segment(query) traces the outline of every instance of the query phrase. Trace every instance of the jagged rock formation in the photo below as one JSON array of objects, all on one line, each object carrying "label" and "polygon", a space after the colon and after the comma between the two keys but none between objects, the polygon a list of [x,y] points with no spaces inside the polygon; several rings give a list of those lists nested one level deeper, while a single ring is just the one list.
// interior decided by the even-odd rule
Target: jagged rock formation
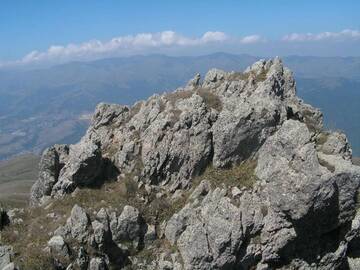
[{"label": "jagged rock formation", "polygon": [[106,160],[111,160],[117,171],[123,174],[139,170],[139,177],[150,184],[167,185],[173,190],[190,187],[191,178],[200,174],[211,163],[218,167],[228,167],[241,162],[253,156],[265,140],[288,118],[295,118],[306,123],[312,132],[321,128],[322,122],[321,112],[304,103],[295,96],[295,83],[289,70],[283,67],[279,58],[274,60],[257,62],[244,73],[226,73],[216,69],[210,70],[201,85],[197,75],[184,89],[179,89],[173,93],[151,97],[147,102],[139,102],[132,107],[117,105],[100,104],[97,108],[90,128],[79,144],[71,146],[56,146],[45,151],[41,164],[42,175],[32,191],[32,202],[35,203],[45,196],[59,196],[71,192],[78,186],[91,185],[101,173],[106,171]]},{"label": "jagged rock formation", "polygon": [[[186,86],[172,93],[154,96],[131,107],[111,104],[98,104],[90,128],[77,145],[57,145],[45,150],[40,165],[40,175],[31,192],[31,205],[45,207],[55,200],[77,195],[77,191],[87,187],[101,186],[106,180],[116,179],[120,185],[129,181],[135,184],[137,191],[120,212],[106,205],[92,213],[86,207],[74,206],[67,221],[56,229],[48,244],[57,264],[68,269],[106,269],[110,266],[120,269],[346,269],[356,269],[360,236],[356,200],[360,179],[360,168],[351,163],[351,149],[343,133],[322,131],[322,115],[320,111],[302,102],[296,95],[296,86],[291,72],[283,66],[279,58],[257,62],[242,73],[233,72],[229,73],[214,69],[209,71],[202,82],[198,74]],[[207,174],[208,179],[199,180],[208,167],[223,173],[223,178],[218,179],[218,175]],[[169,201],[169,205],[151,211],[154,204]],[[168,207],[181,204],[167,217]],[[230,172],[242,173],[234,182]],[[150,259],[143,257],[151,249]]]}]

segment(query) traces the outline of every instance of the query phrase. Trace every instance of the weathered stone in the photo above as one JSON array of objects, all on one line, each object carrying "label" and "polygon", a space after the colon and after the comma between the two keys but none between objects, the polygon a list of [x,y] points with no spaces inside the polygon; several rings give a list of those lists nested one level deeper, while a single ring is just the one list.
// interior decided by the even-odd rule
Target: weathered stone
[{"label": "weathered stone", "polygon": [[33,206],[35,206],[41,202],[42,197],[51,195],[52,190],[54,186],[58,180],[60,171],[64,165],[68,158],[69,151],[69,147],[66,145],[55,145],[55,146],[48,148],[43,152],[39,165],[39,176],[38,180],[33,186],[31,190],[30,203]]},{"label": "weathered stone", "polygon": [[349,143],[345,134],[344,133],[336,132],[332,132],[329,134],[322,135],[326,138],[324,143],[320,145],[319,150],[325,154],[328,155],[337,155],[342,156],[345,160],[350,160],[352,156],[352,152]]},{"label": "weathered stone", "polygon": [[80,270],[87,270],[88,268],[89,261],[89,257],[86,251],[83,247],[80,247],[78,253],[76,260],[76,264],[79,266]]},{"label": "weathered stone", "polygon": [[77,205],[76,205],[71,209],[71,214],[68,220],[67,221],[67,225],[70,230],[72,238],[76,239],[80,242],[86,242],[89,236],[89,232],[88,228],[90,224],[90,220],[87,213],[86,212],[83,208]]},{"label": "weathered stone", "polygon": [[68,246],[65,242],[63,238],[60,236],[54,236],[48,241],[48,245],[50,248],[51,252],[54,256],[63,258],[68,259],[69,257],[69,250]]},{"label": "weathered stone", "polygon": [[73,191],[78,186],[90,186],[96,184],[98,175],[99,177],[102,172],[103,166],[103,160],[101,155],[101,151],[99,145],[93,142],[81,142],[77,145],[73,145],[70,147],[69,156],[67,162],[61,170],[59,176],[57,183],[53,186],[52,195],[55,196],[60,196],[65,193],[69,193]]},{"label": "weathered stone", "polygon": [[2,270],[16,270],[17,269],[14,263],[11,263],[2,268]]},{"label": "weathered stone", "polygon": [[[351,149],[345,135],[338,132],[327,133],[322,130],[322,113],[297,97],[295,82],[291,71],[284,67],[280,58],[267,61],[259,60],[242,73],[236,72],[229,73],[216,69],[210,70],[201,84],[199,74],[184,87],[172,93],[153,96],[130,107],[118,105],[99,104],[86,134],[79,143],[68,148],[54,147],[44,152],[39,179],[32,189],[32,204],[36,205],[50,198],[72,193],[76,199],[78,187],[98,184],[111,174],[120,182],[128,177],[135,178],[144,203],[151,203],[151,199],[175,202],[179,199],[187,201],[182,209],[160,224],[145,224],[138,210],[132,206],[125,206],[120,216],[103,209],[96,213],[91,223],[84,209],[75,205],[66,225],[59,228],[54,234],[89,244],[105,257],[91,259],[89,269],[104,269],[108,261],[123,266],[127,255],[121,249],[131,242],[131,246],[139,249],[150,246],[156,234],[167,239],[173,247],[172,252],[161,250],[162,257],[152,259],[151,264],[133,255],[130,260],[137,269],[182,269],[180,260],[187,269],[342,269],[347,264],[356,265],[360,243],[360,226],[353,219],[356,212],[357,193],[360,183],[360,168],[351,163]],[[205,180],[192,189],[198,178],[209,166],[226,169],[250,160],[257,164],[254,173],[254,187],[241,188],[242,178],[238,184],[225,185],[221,188],[214,188],[216,184]],[[188,197],[190,188],[193,193]]]},{"label": "weathered stone", "polygon": [[153,242],[157,239],[157,235],[155,226],[153,225],[147,224],[146,227],[146,232],[144,236],[144,244],[145,246],[149,246],[153,244]]},{"label": "weathered stone", "polygon": [[8,265],[9,263],[10,265],[13,255],[13,248],[10,246],[0,246],[0,269],[2,269]]},{"label": "weathered stone", "polygon": [[90,261],[89,266],[89,270],[107,270],[108,268],[104,259],[103,258],[95,257],[97,258],[92,258]]},{"label": "weathered stone", "polygon": [[143,222],[139,212],[136,208],[127,205],[124,208],[120,216],[116,220],[116,218],[111,220],[110,225],[111,230],[114,242],[129,241],[134,241],[137,245],[144,232]]}]

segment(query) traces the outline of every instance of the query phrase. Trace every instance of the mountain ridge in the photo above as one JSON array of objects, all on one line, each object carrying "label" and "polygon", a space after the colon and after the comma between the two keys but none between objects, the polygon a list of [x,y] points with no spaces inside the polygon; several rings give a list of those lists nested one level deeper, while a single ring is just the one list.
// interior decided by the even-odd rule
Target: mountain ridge
[{"label": "mountain ridge", "polygon": [[[154,93],[160,93],[184,84],[188,78],[198,72],[204,75],[207,70],[215,66],[227,71],[243,69],[260,58],[255,56],[220,53],[195,57],[170,57],[159,55],[99,60],[93,62],[83,63],[79,62],[75,65],[71,63],[52,68],[20,73],[13,71],[13,75],[9,77],[0,72],[0,123],[1,127],[0,146],[0,160],[22,152],[31,151],[39,153],[48,146],[54,143],[75,143],[86,129],[89,123],[78,119],[84,114],[89,114],[98,102],[112,102],[126,104],[133,104],[136,100],[149,97]],[[360,143],[357,138],[360,130],[344,120],[331,112],[336,107],[334,100],[346,107],[346,103],[359,99],[355,90],[360,88],[358,80],[359,58],[353,58],[349,63],[347,58],[329,58],[289,57],[289,63],[285,63],[294,69],[298,84],[300,95],[309,103],[322,108],[333,119],[325,119],[326,125],[333,121],[335,127],[344,130],[348,134],[355,153],[360,154]],[[318,98],[318,94],[312,95],[305,91],[311,83],[317,89],[325,90],[335,85],[339,86],[334,93],[330,92],[329,100],[325,104]],[[50,132],[53,127],[58,127],[57,138],[53,139],[42,135]],[[357,111],[352,110],[351,114],[355,115],[355,119],[360,118]],[[339,91],[345,93],[340,100],[337,96]],[[63,132],[68,135],[59,138]],[[341,110],[337,110],[338,115],[342,114]],[[15,134],[26,134],[26,136],[19,136]],[[326,74],[330,78],[323,78]]]},{"label": "mountain ridge", "polygon": [[[56,267],[72,269],[185,269],[355,269],[360,264],[356,249],[360,233],[357,199],[360,182],[360,168],[352,163],[352,150],[344,133],[323,130],[322,113],[296,96],[296,85],[292,72],[278,59],[256,61],[243,72],[226,72],[219,69],[210,69],[202,81],[199,73],[184,86],[173,92],[152,96],[131,106],[101,103],[97,107],[87,132],[76,145],[55,145],[45,150],[41,158],[39,178],[31,190],[31,209],[6,211],[3,215],[10,222],[1,233],[2,249],[7,256],[0,264],[14,262],[22,268],[41,267],[45,269]],[[14,234],[11,226],[19,226],[19,234]]]}]

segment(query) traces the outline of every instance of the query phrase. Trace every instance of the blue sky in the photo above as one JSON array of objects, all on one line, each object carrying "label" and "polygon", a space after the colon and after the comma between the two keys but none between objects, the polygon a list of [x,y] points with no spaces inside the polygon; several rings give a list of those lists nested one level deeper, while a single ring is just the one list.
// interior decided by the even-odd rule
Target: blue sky
[{"label": "blue sky", "polygon": [[[318,55],[360,55],[360,1],[354,0],[311,0],[293,1],[289,0],[227,1],[200,0],[196,1],[185,0],[173,1],[168,0],[148,1],[105,1],[79,0],[75,1],[61,0],[54,1],[36,0],[1,0],[0,5],[0,63],[22,61],[29,53],[37,51],[26,59],[40,61],[64,61],[73,58],[87,58],[105,56],[142,53],[197,54],[219,51],[265,55],[309,54]],[[65,48],[70,44],[77,46],[84,45],[88,47],[95,44],[88,42],[96,40],[108,45],[105,49],[98,44],[95,51],[88,50],[84,53],[80,48],[62,50],[58,46],[55,54],[53,49],[50,54],[46,54],[51,46],[57,45]],[[142,44],[137,47],[137,35],[142,33],[152,34],[152,45]],[[159,44],[159,40],[163,41],[162,33],[169,30],[173,33],[171,37],[173,43]],[[121,40],[121,45],[117,44],[115,50],[113,43],[108,43],[115,37],[134,37],[135,41]],[[202,39],[207,32],[213,33],[210,38]],[[170,32],[165,32],[167,38]]]}]

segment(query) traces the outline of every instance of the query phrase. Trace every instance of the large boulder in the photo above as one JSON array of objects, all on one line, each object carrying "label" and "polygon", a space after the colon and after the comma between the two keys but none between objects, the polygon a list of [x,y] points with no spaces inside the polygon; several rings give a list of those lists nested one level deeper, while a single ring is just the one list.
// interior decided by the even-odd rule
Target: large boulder
[{"label": "large boulder", "polygon": [[86,186],[90,186],[95,185],[97,181],[102,172],[103,161],[99,144],[92,142],[82,142],[76,145],[72,145],[70,148],[68,160],[60,172],[57,183],[53,186],[52,193],[53,196],[57,196],[72,192],[76,187]]},{"label": "large boulder", "polygon": [[63,238],[68,238],[76,240],[81,244],[85,244],[89,242],[91,234],[90,229],[91,228],[90,219],[85,209],[75,204],[71,211],[70,217],[67,220],[65,225],[59,227],[54,233],[55,236],[59,236]]},{"label": "large boulder", "polygon": [[123,210],[119,217],[113,216],[110,222],[110,227],[112,234],[113,240],[118,243],[123,242],[133,242],[135,245],[135,247],[138,246],[139,242],[142,238],[145,232],[145,225],[143,220],[138,210],[132,206],[126,205]]},{"label": "large boulder", "polygon": [[70,252],[68,246],[62,237],[63,236],[53,236],[48,242],[48,247],[50,247],[50,250],[53,256],[62,259],[69,259],[70,254],[68,253]]},{"label": "large boulder", "polygon": [[30,205],[35,206],[40,203],[43,198],[51,195],[53,187],[57,182],[59,177],[60,171],[68,159],[69,149],[68,145],[56,145],[46,149],[43,153],[39,165],[39,177],[35,184],[32,186],[30,200]]}]

